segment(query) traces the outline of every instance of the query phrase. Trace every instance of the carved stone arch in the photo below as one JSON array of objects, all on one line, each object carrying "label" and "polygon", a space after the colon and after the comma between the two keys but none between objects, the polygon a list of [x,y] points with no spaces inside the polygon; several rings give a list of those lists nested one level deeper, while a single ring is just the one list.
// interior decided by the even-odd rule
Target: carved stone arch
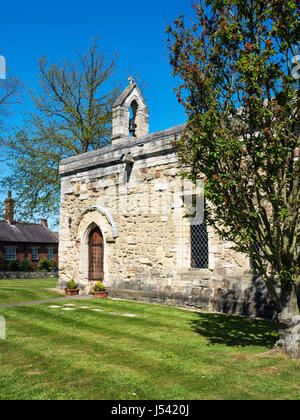
[{"label": "carved stone arch", "polygon": [[[94,282],[91,282],[90,269],[90,249],[89,244],[92,232],[96,230],[101,231],[102,243],[103,249],[106,243],[105,238],[102,232],[103,227],[99,221],[93,221],[87,214],[82,220],[80,226],[79,239],[78,237],[79,247],[79,269],[80,287],[85,290],[85,293],[89,293],[92,292]],[[106,268],[105,257],[106,250],[104,249],[102,251],[101,274],[102,281],[105,277]]]},{"label": "carved stone arch", "polygon": [[134,117],[136,116],[139,108],[139,104],[136,98],[135,98],[131,100],[130,107],[132,111]]},{"label": "carved stone arch", "polygon": [[118,140],[121,138],[129,138],[129,126],[130,108],[132,104],[135,101],[137,105],[136,113],[135,117],[136,131],[135,130],[136,137],[144,136],[149,134],[149,111],[142,95],[140,91],[135,83],[131,83],[125,90],[122,94],[116,101],[113,106],[112,127],[112,140]]},{"label": "carved stone arch", "polygon": [[146,108],[145,104],[143,103],[137,95],[130,95],[126,100],[124,104],[124,108],[125,107],[129,109],[135,102],[136,104],[136,112],[140,110],[142,110]]},{"label": "carved stone arch", "polygon": [[85,230],[83,234],[82,240],[81,242],[86,245],[88,245],[89,239],[91,233],[95,228],[99,228],[101,231],[101,229],[97,223],[93,222],[89,223]]},{"label": "carved stone arch", "polygon": [[87,247],[88,245],[88,277],[89,281],[95,282],[99,281],[104,282],[104,252],[105,254],[104,246],[104,242],[103,235],[100,228],[97,226],[92,227],[94,228],[89,229],[88,242]]},{"label": "carved stone arch", "polygon": [[90,270],[89,261],[90,257],[89,248],[89,241],[91,232],[95,229],[100,229],[103,240],[103,266],[102,270],[103,274],[103,278],[106,284],[109,280],[109,275],[108,262],[111,251],[110,247],[106,245],[116,242],[117,234],[117,229],[114,221],[108,210],[99,206],[92,206],[85,209],[77,219],[75,228],[76,230],[76,241],[78,250],[79,262],[79,269],[80,287],[87,293],[92,292],[93,285],[93,281],[90,281]]},{"label": "carved stone arch", "polygon": [[[76,225],[76,236],[78,236],[78,232],[79,226],[84,217],[87,213],[95,211],[105,217],[111,228],[111,234],[107,236],[106,241],[109,242],[113,242],[116,240],[117,236],[117,230],[116,225],[111,215],[108,210],[102,207],[98,206],[91,206],[89,207],[83,211],[77,220]],[[86,236],[84,236],[83,240],[85,241],[86,240]]]},{"label": "carved stone arch", "polygon": [[[90,207],[83,212],[77,221],[76,241],[78,250],[80,287],[87,293],[92,292],[94,282],[97,281],[96,277],[91,274],[91,252],[93,251],[98,266],[101,259],[101,267],[99,267],[98,279],[102,279],[106,285],[109,280],[109,275],[108,262],[111,251],[109,244],[111,242],[115,242],[116,234],[116,230],[114,222],[109,213],[104,209],[96,207]],[[101,241],[102,250],[96,247],[94,248],[90,246],[91,234],[96,231],[98,231]],[[94,241],[93,245],[98,245]]]}]

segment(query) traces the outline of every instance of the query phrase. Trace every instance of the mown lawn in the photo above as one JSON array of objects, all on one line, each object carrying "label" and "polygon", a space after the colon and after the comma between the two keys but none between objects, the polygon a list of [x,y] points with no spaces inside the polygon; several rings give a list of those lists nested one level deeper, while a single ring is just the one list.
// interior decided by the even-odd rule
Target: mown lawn
[{"label": "mown lawn", "polygon": [[40,300],[54,298],[61,296],[59,293],[53,290],[49,290],[55,288],[57,283],[57,279],[0,279],[0,305],[22,302]]},{"label": "mown lawn", "polygon": [[[167,400],[174,399],[300,399],[300,361],[282,356],[272,356],[268,354],[276,339],[276,324],[216,314],[190,312],[171,307],[105,299],[91,299],[86,301],[73,301],[75,311],[65,311],[61,308],[71,301],[57,303],[58,308],[50,308],[48,303],[0,309],[0,313],[7,321],[7,340],[0,340],[0,399],[126,399]],[[137,317],[127,317],[123,314],[135,314]],[[103,309],[98,312],[91,309]]]}]

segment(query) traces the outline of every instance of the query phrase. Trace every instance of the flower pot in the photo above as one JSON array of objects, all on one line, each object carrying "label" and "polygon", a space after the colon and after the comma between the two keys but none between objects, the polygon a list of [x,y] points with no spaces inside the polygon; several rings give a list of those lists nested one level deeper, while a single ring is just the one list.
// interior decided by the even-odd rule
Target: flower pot
[{"label": "flower pot", "polygon": [[71,296],[78,295],[79,291],[79,289],[78,288],[74,289],[71,289],[65,288],[66,295]]},{"label": "flower pot", "polygon": [[94,297],[97,298],[107,298],[108,294],[108,291],[94,291],[93,294]]}]

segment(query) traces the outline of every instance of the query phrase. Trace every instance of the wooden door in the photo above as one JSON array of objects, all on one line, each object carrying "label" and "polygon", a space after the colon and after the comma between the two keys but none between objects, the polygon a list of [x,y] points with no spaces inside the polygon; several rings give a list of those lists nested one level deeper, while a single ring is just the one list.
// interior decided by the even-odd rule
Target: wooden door
[{"label": "wooden door", "polygon": [[94,281],[104,281],[104,266],[103,268],[104,260],[104,243],[102,234],[99,228],[97,227],[91,231],[89,238],[89,245],[88,243],[89,251],[89,280]]}]

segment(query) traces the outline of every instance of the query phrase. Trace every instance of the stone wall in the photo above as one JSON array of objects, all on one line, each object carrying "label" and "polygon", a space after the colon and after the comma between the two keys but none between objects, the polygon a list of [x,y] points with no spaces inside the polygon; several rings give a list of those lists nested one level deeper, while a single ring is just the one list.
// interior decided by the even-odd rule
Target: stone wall
[{"label": "stone wall", "polygon": [[174,128],[137,139],[129,138],[120,144],[72,158],[63,161],[60,168],[62,179],[59,257],[60,265],[60,277],[58,287],[62,288],[73,276],[78,283],[83,294],[92,291],[93,283],[88,281],[88,234],[95,225],[100,228],[104,238],[104,284],[110,288],[112,295],[138,297],[143,300],[205,308],[211,310],[272,318],[274,313],[264,286],[251,272],[249,261],[245,256],[234,251],[231,243],[221,241],[212,229],[208,227],[209,255],[209,263],[207,268],[199,269],[191,268],[190,218],[186,217],[187,211],[183,196],[195,194],[192,185],[185,185],[179,176],[183,169],[180,165],[171,145],[172,140],[183,131],[183,126]]},{"label": "stone wall", "polygon": [[37,271],[33,272],[11,272],[7,271],[5,272],[0,272],[0,279],[6,279],[10,278],[11,279],[38,279],[55,278],[59,278],[58,273],[54,272],[41,272]]}]

